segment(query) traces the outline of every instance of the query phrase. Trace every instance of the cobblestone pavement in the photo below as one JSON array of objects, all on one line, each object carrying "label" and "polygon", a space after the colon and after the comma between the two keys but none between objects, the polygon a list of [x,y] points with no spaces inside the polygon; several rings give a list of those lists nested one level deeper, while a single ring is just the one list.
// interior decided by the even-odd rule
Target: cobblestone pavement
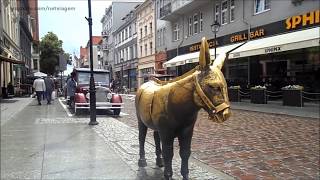
[{"label": "cobblestone pavement", "polygon": [[[209,166],[239,179],[319,179],[319,166],[320,162],[319,155],[319,119],[305,118],[301,118],[293,116],[254,112],[241,110],[232,110],[233,115],[229,120],[222,124],[211,123],[207,120],[207,116],[204,111],[200,111],[197,122],[195,126],[192,144],[192,157],[201,161]],[[137,128],[137,121],[135,113],[134,99],[126,99],[123,111],[129,115],[118,119],[123,122],[132,127]],[[149,131],[147,136],[151,137],[151,131]]]}]

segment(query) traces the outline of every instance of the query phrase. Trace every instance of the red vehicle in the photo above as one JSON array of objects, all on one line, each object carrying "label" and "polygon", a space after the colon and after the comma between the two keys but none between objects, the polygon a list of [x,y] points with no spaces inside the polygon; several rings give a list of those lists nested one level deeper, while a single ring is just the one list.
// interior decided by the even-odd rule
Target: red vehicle
[{"label": "red vehicle", "polygon": [[[109,109],[113,110],[113,115],[119,115],[122,107],[123,109],[122,97],[118,94],[112,92],[109,87],[110,81],[110,72],[106,70],[98,69],[94,69],[93,74],[94,72],[94,77],[96,93],[96,109]],[[90,77],[90,68],[75,68],[76,76],[77,86],[76,90],[74,108],[74,112],[77,113],[77,110],[82,109],[90,109],[90,95],[89,91]]]}]

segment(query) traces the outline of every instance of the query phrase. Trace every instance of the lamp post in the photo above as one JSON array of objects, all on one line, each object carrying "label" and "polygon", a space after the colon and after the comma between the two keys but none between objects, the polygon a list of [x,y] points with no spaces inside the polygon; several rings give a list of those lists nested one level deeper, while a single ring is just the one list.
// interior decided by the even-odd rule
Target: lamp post
[{"label": "lamp post", "polygon": [[218,21],[216,21],[211,25],[211,29],[214,34],[214,42],[215,40],[214,47],[214,56],[216,60],[216,45],[217,45],[216,41],[217,43],[216,39],[216,35],[219,30],[220,25]]},{"label": "lamp post", "polygon": [[121,63],[121,76],[120,81],[121,79],[121,85],[120,89],[124,88],[123,87],[123,65],[124,59],[122,58],[120,59]]},{"label": "lamp post", "polygon": [[89,26],[89,36],[90,54],[90,86],[89,90],[90,94],[90,120],[89,125],[97,125],[98,123],[96,120],[96,102],[95,85],[93,71],[93,60],[92,41],[92,26],[91,7],[91,0],[88,0],[88,9],[89,17],[85,19],[87,19]]}]

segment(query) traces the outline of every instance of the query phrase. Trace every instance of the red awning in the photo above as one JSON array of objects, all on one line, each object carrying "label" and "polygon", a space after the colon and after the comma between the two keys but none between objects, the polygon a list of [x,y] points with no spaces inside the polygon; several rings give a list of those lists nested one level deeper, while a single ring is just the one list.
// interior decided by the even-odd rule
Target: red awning
[{"label": "red awning", "polygon": [[11,58],[5,57],[1,55],[0,56],[0,61],[11,62],[9,63],[18,64],[25,64],[25,62],[17,60]]}]

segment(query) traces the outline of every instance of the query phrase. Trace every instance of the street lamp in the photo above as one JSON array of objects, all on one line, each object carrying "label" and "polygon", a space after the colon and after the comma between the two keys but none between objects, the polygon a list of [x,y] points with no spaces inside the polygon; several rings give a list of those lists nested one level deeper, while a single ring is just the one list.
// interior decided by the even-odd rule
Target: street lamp
[{"label": "street lamp", "polygon": [[93,60],[92,41],[92,26],[91,7],[91,0],[88,0],[88,9],[89,17],[85,19],[87,19],[89,26],[89,36],[90,54],[90,86],[89,90],[90,94],[90,120],[89,125],[97,125],[98,123],[96,120],[96,100],[95,85],[93,71]]},{"label": "street lamp", "polygon": [[124,88],[123,87],[123,67],[124,59],[122,58],[120,59],[121,63],[121,80],[120,78],[121,82],[121,86],[120,89]]},{"label": "street lamp", "polygon": [[216,21],[211,25],[211,29],[214,34],[214,42],[215,40],[214,47],[214,56],[216,60],[216,45],[217,45],[216,41],[217,43],[216,39],[216,35],[219,30],[220,25],[218,21]]}]

